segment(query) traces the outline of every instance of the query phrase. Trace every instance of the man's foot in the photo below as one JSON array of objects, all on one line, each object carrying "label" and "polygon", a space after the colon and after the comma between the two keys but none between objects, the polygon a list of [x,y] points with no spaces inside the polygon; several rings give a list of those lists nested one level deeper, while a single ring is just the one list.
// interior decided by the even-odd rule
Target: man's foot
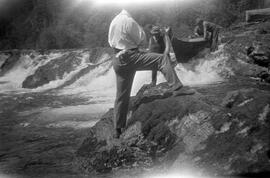
[{"label": "man's foot", "polygon": [[171,86],[170,90],[173,92],[181,89],[182,87],[183,89],[183,85],[179,83],[180,84],[176,84],[172,86]]},{"label": "man's foot", "polygon": [[195,94],[196,90],[189,88],[191,87],[186,86],[181,88],[180,89],[173,92],[173,96],[178,96],[191,95]]},{"label": "man's foot", "polygon": [[155,87],[156,85],[156,81],[153,82],[153,81],[149,84],[151,87]]}]

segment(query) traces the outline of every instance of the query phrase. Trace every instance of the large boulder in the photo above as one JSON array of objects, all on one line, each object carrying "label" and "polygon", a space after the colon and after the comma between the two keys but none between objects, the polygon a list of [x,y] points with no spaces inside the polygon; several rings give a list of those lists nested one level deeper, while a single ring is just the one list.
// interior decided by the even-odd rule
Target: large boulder
[{"label": "large boulder", "polygon": [[[227,56],[219,68],[227,68],[234,77],[229,77],[222,83],[205,86],[196,88],[197,92],[193,95],[185,96],[173,96],[168,90],[168,86],[164,83],[154,87],[149,85],[143,86],[136,96],[131,98],[126,131],[117,139],[113,139],[113,109],[103,116],[101,120],[91,129],[76,153],[76,164],[81,171],[89,173],[109,173],[114,177],[121,177],[121,172],[125,170],[124,177],[146,175],[150,172],[170,174],[177,173],[190,169],[194,177],[206,176],[250,176],[257,177],[265,173],[270,177],[270,98],[269,85],[257,81],[253,78],[262,75],[267,79],[267,66],[251,61],[251,57],[267,57],[270,38],[267,28],[270,22],[256,24],[243,24],[233,28],[229,31],[222,33],[223,48],[211,55],[217,58],[221,55]],[[254,45],[260,43],[260,48]],[[255,48],[247,52],[250,47]]]},{"label": "large boulder", "polygon": [[58,57],[52,59],[44,65],[40,66],[33,74],[29,76],[23,81],[22,86],[24,88],[36,88],[57,80],[62,80],[62,86],[67,85],[75,81],[80,77],[88,73],[100,64],[109,61],[111,58],[112,51],[107,48],[93,48],[95,49],[87,50],[89,49],[84,50],[64,51],[66,50],[60,51],[62,55]]},{"label": "large boulder", "polygon": [[66,54],[56,59],[52,60],[46,64],[38,68],[35,72],[35,73],[29,76],[23,81],[22,86],[24,88],[36,88],[43,85],[55,80],[63,79],[66,74],[71,72],[76,69],[76,67],[82,65],[82,60],[78,54],[74,53],[66,53]]},{"label": "large boulder", "polygon": [[[166,94],[166,85],[162,84],[155,87],[145,86],[141,90],[131,101],[130,113],[126,131],[121,135],[120,139],[113,139],[113,109],[106,113],[102,118],[94,127],[89,130],[89,134],[80,147],[77,152],[76,165],[79,165],[80,170],[93,173],[118,172],[123,169],[136,170],[141,173],[157,168],[163,171],[171,171],[180,170],[187,166],[198,170],[198,175],[243,175],[265,171],[270,171],[269,153],[270,145],[269,125],[270,119],[270,95],[269,91],[261,90],[254,88],[246,88],[235,90],[229,90],[225,93],[221,95],[218,91],[216,95],[212,93],[206,94],[204,89],[191,96],[174,96]],[[224,86],[217,89],[224,91]]]},{"label": "large boulder", "polygon": [[265,67],[270,69],[270,49],[269,44],[254,43],[253,46],[252,46],[247,49],[247,53],[251,60],[250,62],[256,64],[260,66]]}]

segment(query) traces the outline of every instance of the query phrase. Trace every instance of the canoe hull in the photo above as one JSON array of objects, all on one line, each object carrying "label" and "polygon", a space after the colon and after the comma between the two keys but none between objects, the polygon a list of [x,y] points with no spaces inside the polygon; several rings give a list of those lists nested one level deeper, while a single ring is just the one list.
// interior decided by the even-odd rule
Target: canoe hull
[{"label": "canoe hull", "polygon": [[171,40],[173,49],[175,53],[176,58],[179,63],[186,63],[192,59],[194,57],[200,52],[206,48],[209,48],[210,46],[210,42],[208,41],[206,41],[201,38],[196,39],[192,39],[188,41],[184,41],[176,38],[174,38]]}]

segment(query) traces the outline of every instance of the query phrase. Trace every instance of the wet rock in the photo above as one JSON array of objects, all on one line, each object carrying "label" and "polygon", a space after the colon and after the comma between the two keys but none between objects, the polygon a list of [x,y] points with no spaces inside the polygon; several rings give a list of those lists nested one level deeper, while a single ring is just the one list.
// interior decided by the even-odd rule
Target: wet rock
[{"label": "wet rock", "polygon": [[[60,84],[57,84],[58,87],[62,87],[70,84],[74,82],[79,78],[84,75],[88,73],[96,67],[106,62],[110,61],[111,57],[110,54],[112,54],[111,50],[107,48],[96,48],[89,50],[61,51],[62,55],[48,62],[44,65],[40,66],[33,74],[29,76],[23,81],[22,86],[24,88],[36,88],[42,86],[51,82],[59,82],[60,79]],[[106,72],[110,69],[108,69],[103,72]],[[42,57],[46,57],[45,55]]]},{"label": "wet rock", "polygon": [[132,139],[137,137],[137,136],[142,134],[142,126],[140,122],[137,122],[134,124],[125,131],[121,136],[123,139],[128,140],[132,140]]},{"label": "wet rock", "polygon": [[[231,59],[228,63],[228,65],[236,75],[246,76],[253,77],[257,77],[262,72],[266,71],[269,66],[269,62],[270,50],[269,48],[270,44],[270,36],[268,32],[270,22],[263,23],[259,23],[247,24],[235,28],[231,31],[224,33],[222,41],[226,43],[224,47],[226,53],[230,56]],[[255,33],[260,29],[268,33],[259,33],[261,34]]]},{"label": "wet rock", "polygon": [[256,44],[252,44],[254,45],[252,46],[247,49],[247,53],[251,60],[249,61],[260,66],[268,68],[270,67],[270,47],[262,44],[260,43]]},{"label": "wet rock", "polygon": [[172,92],[168,92],[169,88],[169,85],[166,83],[162,83],[158,85],[153,87],[153,86],[147,84],[142,87],[138,92],[136,96],[136,97],[131,98],[131,107],[133,111],[137,109],[139,105],[144,104],[142,103],[146,103],[159,99],[167,98],[171,96],[172,96],[173,93]]},{"label": "wet rock", "polygon": [[270,83],[270,72],[264,71],[263,71],[257,75],[258,79],[259,77],[261,81],[264,82]]},{"label": "wet rock", "polygon": [[[165,83],[155,86],[147,85],[143,86],[136,96],[131,99],[127,127],[119,139],[113,139],[113,110],[111,110],[91,129],[77,152],[77,159],[80,169],[86,172],[116,172],[128,168],[128,173],[136,168],[147,169],[158,169],[162,171],[176,171],[188,167],[197,170],[199,174],[230,176],[251,174],[270,170],[269,154],[270,146],[270,128],[269,107],[270,99],[269,86],[259,86],[253,81],[248,80],[255,85],[244,84],[240,87],[236,81],[204,90],[199,91],[193,95],[174,97],[168,90],[169,86]],[[256,77],[268,69],[264,66],[258,65],[253,62],[249,63],[250,59],[249,55],[260,56],[268,56],[267,49],[270,37],[267,32],[257,33],[258,24],[250,24],[243,27],[236,28],[233,32],[226,36],[228,42],[224,47],[224,52],[228,57],[226,65],[237,78],[246,79],[250,77]],[[260,24],[260,29],[265,29],[269,22]],[[258,42],[263,48],[256,48],[254,41]],[[247,51],[247,47],[252,47]]]},{"label": "wet rock", "polygon": [[266,122],[266,120],[269,120],[270,116],[270,108],[268,103],[264,108],[262,113],[260,113],[259,118],[258,117],[259,121],[264,122]]},{"label": "wet rock", "polygon": [[245,90],[241,90],[229,92],[223,100],[222,105],[226,107],[231,108],[235,105],[239,105],[240,106],[244,104],[245,104],[245,102],[249,101],[248,97],[244,94],[247,92],[251,92],[254,90],[252,89],[248,90],[250,91]]},{"label": "wet rock", "polygon": [[0,67],[0,76],[4,75],[7,71],[8,71],[19,61],[21,53],[19,52],[21,51],[15,50],[7,52],[6,51],[6,55],[8,55],[8,57]]},{"label": "wet rock", "polygon": [[263,28],[261,28],[257,30],[256,33],[257,34],[261,35],[262,34],[268,34],[269,33],[269,29]]},{"label": "wet rock", "polygon": [[32,75],[29,76],[23,81],[22,86],[24,88],[36,88],[43,85],[55,80],[63,79],[66,74],[71,72],[81,65],[83,65],[82,62],[83,62],[79,55],[74,52],[65,55],[49,62],[43,66],[39,67],[36,72]]},{"label": "wet rock", "polygon": [[185,146],[185,152],[190,153],[194,152],[196,150],[200,150],[204,148],[204,146],[199,144],[204,142],[208,137],[214,133],[214,128],[210,122],[208,122],[210,118],[210,113],[201,110],[201,111],[187,115],[180,120],[180,122],[174,121],[173,122],[169,124],[174,133],[181,139]]},{"label": "wet rock", "polygon": [[80,147],[77,152],[77,162],[81,170],[88,172],[95,172],[104,173],[112,171],[116,172],[123,169],[129,168],[131,172],[134,168],[153,168],[157,166],[170,171],[178,170],[187,166],[197,169],[201,176],[205,173],[213,175],[236,175],[263,170],[270,165],[267,155],[270,145],[269,124],[264,124],[269,122],[269,110],[270,94],[266,91],[251,88],[229,91],[224,98],[220,105],[215,106],[209,102],[207,97],[199,93],[189,96],[182,96],[176,97],[169,95],[164,95],[166,85],[162,84],[156,87],[144,86],[132,100],[130,110],[134,109],[128,122],[126,131],[121,135],[120,139],[113,139],[113,110],[110,110],[94,127],[90,129],[89,134]]}]

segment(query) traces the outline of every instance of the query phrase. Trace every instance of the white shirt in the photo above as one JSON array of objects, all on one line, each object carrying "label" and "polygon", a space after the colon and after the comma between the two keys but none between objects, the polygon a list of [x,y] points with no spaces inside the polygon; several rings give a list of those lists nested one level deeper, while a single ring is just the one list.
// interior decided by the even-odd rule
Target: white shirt
[{"label": "white shirt", "polygon": [[122,50],[137,48],[142,44],[145,42],[146,38],[145,32],[144,31],[140,25],[134,20],[126,10],[122,10],[121,13],[116,16],[112,21],[110,25],[108,37],[108,41],[110,45],[112,48],[116,48]]}]

